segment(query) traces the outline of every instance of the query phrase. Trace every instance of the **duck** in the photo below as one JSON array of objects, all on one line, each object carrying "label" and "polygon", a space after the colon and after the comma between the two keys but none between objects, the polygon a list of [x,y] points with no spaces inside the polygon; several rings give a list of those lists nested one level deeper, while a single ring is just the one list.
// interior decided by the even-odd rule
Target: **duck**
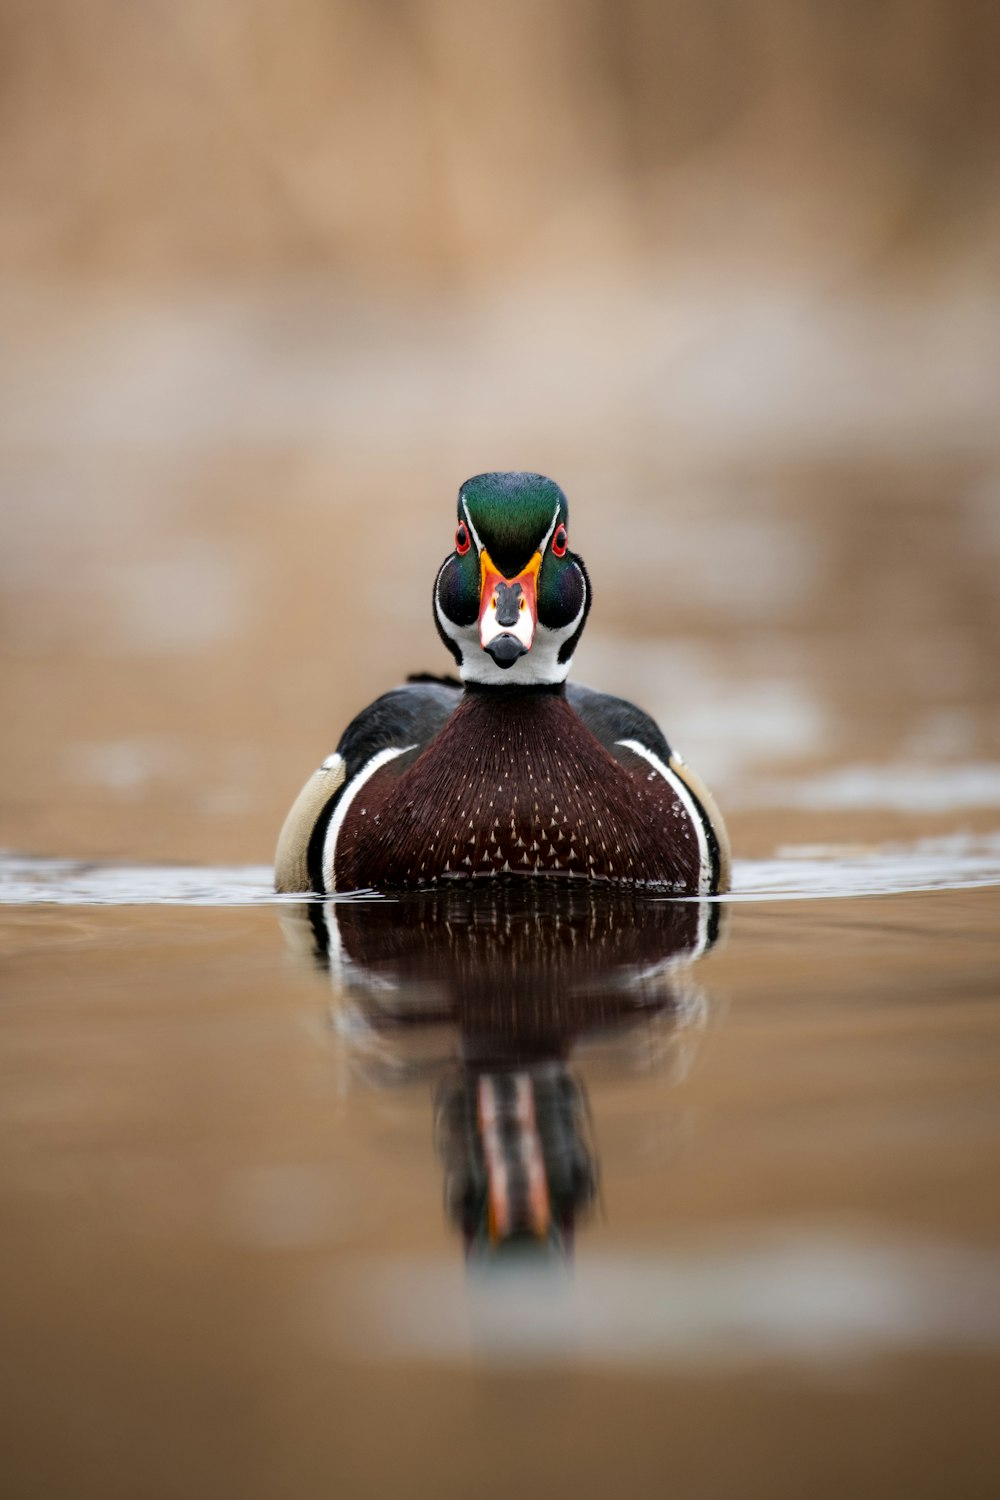
[{"label": "duck", "polygon": [[540,473],[502,471],[476,475],[459,487],[453,544],[433,580],[433,613],[438,632],[458,675],[419,673],[377,698],[354,718],[296,798],[280,831],[275,858],[275,890],[327,896],[361,890],[392,892],[495,879],[581,880],[687,896],[715,895],[728,889],[731,852],[723,820],[708,790],[669,743],[653,718],[633,702],[567,680],[590,610],[593,592],[585,562],[569,545],[569,501],[559,485]]}]

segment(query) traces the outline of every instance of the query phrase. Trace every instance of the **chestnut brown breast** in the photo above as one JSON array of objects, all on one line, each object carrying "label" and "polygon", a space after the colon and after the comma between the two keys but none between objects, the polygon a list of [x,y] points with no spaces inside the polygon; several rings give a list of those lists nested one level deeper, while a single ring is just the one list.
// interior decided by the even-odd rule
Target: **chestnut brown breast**
[{"label": "chestnut brown breast", "polygon": [[385,765],[358,790],[342,822],[335,852],[335,885],[338,890],[410,888],[457,880],[516,875],[578,877],[695,891],[699,868],[698,839],[687,810],[668,782],[639,757],[624,749],[616,760],[589,730],[561,693],[511,691],[467,694],[441,732],[416,758],[402,757]]}]

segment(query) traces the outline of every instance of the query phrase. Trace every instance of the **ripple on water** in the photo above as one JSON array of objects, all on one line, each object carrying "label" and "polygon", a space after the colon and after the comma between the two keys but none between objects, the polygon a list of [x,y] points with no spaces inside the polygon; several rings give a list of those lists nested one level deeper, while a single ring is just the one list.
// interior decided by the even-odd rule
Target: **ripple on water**
[{"label": "ripple on water", "polygon": [[[782,848],[773,859],[734,861],[732,892],[719,900],[734,901],[812,899],[970,888],[1000,885],[1000,833],[985,835],[962,834],[868,847],[853,845],[799,845]],[[26,857],[8,854],[0,857],[0,905],[186,905],[226,907],[295,902],[302,898],[274,894],[271,866],[155,866]],[[356,892],[338,899],[373,899],[373,892]]]}]

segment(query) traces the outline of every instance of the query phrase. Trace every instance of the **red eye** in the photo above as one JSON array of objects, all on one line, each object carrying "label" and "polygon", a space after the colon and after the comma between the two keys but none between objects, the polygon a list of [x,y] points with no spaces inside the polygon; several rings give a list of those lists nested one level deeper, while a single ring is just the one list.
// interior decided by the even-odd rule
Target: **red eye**
[{"label": "red eye", "polygon": [[568,539],[566,527],[560,524],[556,530],[552,540],[552,551],[555,556],[560,557],[564,556],[567,550],[568,543]]},{"label": "red eye", "polygon": [[456,552],[460,555],[464,555],[468,552],[470,545],[470,539],[468,529],[464,523],[460,523],[457,529],[455,541]]}]

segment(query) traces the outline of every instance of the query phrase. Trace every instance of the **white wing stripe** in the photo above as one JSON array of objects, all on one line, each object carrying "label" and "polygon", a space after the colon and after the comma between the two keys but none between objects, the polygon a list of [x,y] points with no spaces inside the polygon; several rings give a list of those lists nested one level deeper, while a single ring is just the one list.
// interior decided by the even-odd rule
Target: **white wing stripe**
[{"label": "white wing stripe", "polygon": [[481,554],[483,549],[481,540],[472,521],[467,502],[463,495],[462,500],[462,506],[468,526],[476,545],[477,553]]},{"label": "white wing stripe", "polygon": [[414,749],[416,744],[399,747],[387,747],[377,752],[352,781],[345,786],[325,836],[323,856],[323,883],[326,891],[332,893],[336,889],[334,871],[336,846],[338,837],[347,813],[355,797],[367,781],[383,766],[393,759]]},{"label": "white wing stripe", "polygon": [[557,502],[552,521],[538,549],[544,559],[545,550],[547,545],[555,530],[559,515],[559,505]]},{"label": "white wing stripe", "polygon": [[683,805],[695,829],[698,843],[699,865],[698,895],[708,893],[711,882],[711,863],[705,829],[700,815],[689,790],[683,780],[674,772],[653,752],[637,740],[618,740],[617,744],[631,751],[646,761],[668,782]]}]

